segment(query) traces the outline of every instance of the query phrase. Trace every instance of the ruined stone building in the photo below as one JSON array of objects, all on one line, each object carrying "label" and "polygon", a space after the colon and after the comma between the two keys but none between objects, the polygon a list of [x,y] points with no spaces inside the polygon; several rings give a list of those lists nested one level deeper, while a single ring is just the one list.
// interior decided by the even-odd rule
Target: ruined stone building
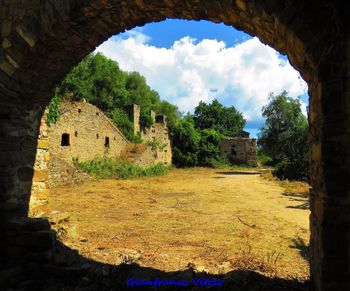
[{"label": "ruined stone building", "polygon": [[55,156],[70,163],[74,160],[81,161],[91,160],[95,156],[120,156],[121,153],[129,143],[129,142],[121,132],[106,115],[95,106],[91,104],[82,102],[64,103],[60,106],[60,117],[57,123],[51,125],[49,130],[50,148],[50,155]]},{"label": "ruined stone building", "polygon": [[171,144],[168,131],[167,122],[167,117],[164,115],[158,115],[153,111],[151,111],[151,115],[153,122],[150,128],[142,128],[140,125],[140,106],[135,104],[130,108],[131,119],[134,125],[134,134],[136,135],[140,134],[145,143],[148,147],[143,150],[137,157],[134,161],[139,164],[145,166],[155,163],[163,163],[166,165],[171,165],[172,155]]},{"label": "ruined stone building", "polygon": [[[64,103],[59,107],[60,117],[57,123],[52,125],[49,130],[50,148],[50,155],[58,158],[68,163],[75,161],[85,161],[93,159],[95,156],[124,157],[128,157],[128,152],[134,145],[128,140],[111,120],[100,110],[95,106],[91,104],[83,102],[77,102],[73,103]],[[154,123],[151,127],[141,130],[140,121],[140,106],[135,104],[132,107],[132,118],[135,134],[140,134],[144,142],[145,146],[143,151],[139,151],[132,161],[139,164],[148,166],[155,163],[161,162],[165,164],[171,164],[171,150],[166,121],[166,116],[155,116],[153,110],[151,113]],[[150,151],[146,151],[149,147]],[[152,141],[155,143],[148,143]]]},{"label": "ruined stone building", "polygon": [[34,171],[31,200],[31,211],[46,211],[45,207],[48,197],[48,188],[73,184],[87,179],[89,176],[76,168],[74,163],[91,160],[95,157],[101,157],[106,156],[126,159],[141,166],[149,166],[156,163],[171,164],[172,154],[166,119],[164,115],[156,116],[155,112],[150,112],[154,122],[150,128],[140,128],[140,105],[134,105],[130,108],[135,134],[140,134],[143,140],[143,144],[134,144],[129,141],[108,117],[94,105],[84,102],[63,102],[59,108],[60,117],[58,121],[48,127],[46,121],[48,117],[45,113],[41,121]]},{"label": "ruined stone building", "polygon": [[[190,0],[184,1],[165,0],[153,1],[78,1],[74,0],[56,1],[27,1],[13,0],[0,2],[1,41],[0,58],[0,162],[0,199],[1,203],[0,230],[0,258],[3,274],[8,274],[9,282],[5,287],[1,279],[0,290],[15,289],[20,282],[37,280],[33,274],[40,274],[40,279],[48,275],[47,270],[51,269],[54,238],[51,244],[48,220],[27,218],[33,178],[41,181],[48,175],[44,168],[33,172],[38,144],[40,120],[44,110],[51,100],[54,86],[83,58],[109,37],[134,27],[171,18],[207,20],[232,26],[259,38],[262,42],[287,56],[292,66],[300,72],[302,78],[307,82],[310,99],[309,113],[310,175],[311,179],[310,198],[310,228],[311,232],[310,247],[310,288],[315,291],[350,290],[350,182],[350,79],[350,32],[349,1],[322,0],[274,1],[223,0],[205,1]],[[23,238],[32,238],[30,243],[23,245]],[[47,141],[43,140],[41,146],[44,153]]]},{"label": "ruined stone building", "polygon": [[232,164],[240,165],[243,164],[251,166],[257,166],[257,158],[256,139],[247,137],[225,137],[222,141],[220,145],[220,150],[222,154],[226,154]]}]

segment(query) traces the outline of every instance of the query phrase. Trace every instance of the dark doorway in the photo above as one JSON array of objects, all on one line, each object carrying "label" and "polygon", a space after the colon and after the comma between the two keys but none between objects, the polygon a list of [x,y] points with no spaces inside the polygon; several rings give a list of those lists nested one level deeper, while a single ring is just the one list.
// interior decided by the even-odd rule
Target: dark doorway
[{"label": "dark doorway", "polygon": [[70,135],[67,133],[63,133],[61,139],[61,146],[70,146]]},{"label": "dark doorway", "polygon": [[110,142],[109,137],[105,137],[105,142],[104,146],[109,148],[110,144]]}]

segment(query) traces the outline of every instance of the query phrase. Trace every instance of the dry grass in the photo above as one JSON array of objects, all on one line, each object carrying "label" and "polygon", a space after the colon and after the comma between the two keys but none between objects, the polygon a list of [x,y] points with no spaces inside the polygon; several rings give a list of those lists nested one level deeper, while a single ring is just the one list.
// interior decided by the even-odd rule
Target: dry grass
[{"label": "dry grass", "polygon": [[307,198],[309,196],[309,192],[310,186],[309,184],[305,182],[295,181],[289,181],[288,179],[282,180],[280,180],[272,175],[271,171],[265,171],[261,176],[265,179],[276,182],[277,183],[282,187],[285,189],[285,194],[295,195]]},{"label": "dry grass", "polygon": [[[196,168],[196,169],[176,169],[161,177],[140,178],[126,181],[114,180],[92,181],[79,186],[52,190],[50,196],[51,210],[68,213],[69,219],[61,238],[66,245],[78,250],[83,255],[98,261],[114,264],[125,262],[136,262],[141,265],[168,271],[173,270],[181,270],[191,266],[200,271],[207,271],[211,273],[222,273],[234,269],[250,269],[267,275],[303,280],[309,277],[308,263],[303,256],[307,248],[309,236],[308,223],[309,210],[298,208],[300,201],[295,201],[293,197],[285,195],[285,187],[275,181],[264,178],[252,169],[243,171],[238,169],[224,170]],[[290,186],[290,191],[296,191],[294,186]]]}]

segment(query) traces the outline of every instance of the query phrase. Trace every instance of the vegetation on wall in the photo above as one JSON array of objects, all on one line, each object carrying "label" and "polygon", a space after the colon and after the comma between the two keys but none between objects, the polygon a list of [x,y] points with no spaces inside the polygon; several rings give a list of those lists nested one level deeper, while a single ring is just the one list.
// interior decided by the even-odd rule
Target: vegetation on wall
[{"label": "vegetation on wall", "polygon": [[242,114],[233,107],[226,107],[214,99],[209,105],[201,101],[195,109],[194,114],[188,114],[182,119],[178,119],[175,124],[170,127],[170,131],[173,144],[173,162],[176,166],[181,167],[201,166],[208,167],[216,167],[223,164],[229,164],[227,156],[222,154],[219,147],[224,135],[235,135],[242,131],[245,124],[245,121]]},{"label": "vegetation on wall", "polygon": [[294,99],[288,96],[288,92],[284,91],[278,95],[270,94],[269,103],[262,110],[262,114],[266,120],[259,135],[258,143],[261,153],[271,158],[274,169],[274,174],[281,179],[287,178],[293,180],[309,180],[308,147],[308,122],[301,109],[301,104],[299,99]]},{"label": "vegetation on wall", "polygon": [[[149,111],[153,110],[160,114],[165,114],[171,122],[180,115],[178,108],[164,100],[160,100],[159,94],[148,86],[144,77],[136,72],[126,72],[120,69],[118,63],[110,59],[99,53],[89,55],[85,58],[76,66],[72,70],[59,85],[55,88],[55,100],[61,99],[66,95],[70,93],[72,101],[85,101],[95,105],[110,117],[113,122],[119,127],[127,138],[132,141],[139,141],[139,137],[134,137],[132,123],[129,114],[128,107],[133,104],[139,104],[141,109],[140,116],[140,123],[142,127],[149,127],[153,122]],[[56,106],[56,103],[52,103],[50,108]]]},{"label": "vegetation on wall", "polygon": [[60,115],[59,111],[59,107],[61,102],[61,96],[57,94],[57,88],[55,91],[55,94],[53,98],[50,103],[48,110],[47,119],[47,125],[49,126],[52,124],[56,123],[59,119]]},{"label": "vegetation on wall", "polygon": [[87,173],[96,175],[96,177],[101,179],[110,178],[124,179],[136,177],[153,176],[160,176],[165,174],[168,168],[164,165],[159,163],[145,168],[121,159],[119,160],[109,157],[96,157],[92,160],[87,161],[83,162],[75,162],[76,166]]},{"label": "vegetation on wall", "polygon": [[[145,78],[136,72],[125,72],[120,69],[118,63],[98,53],[89,55],[71,71],[55,90],[55,94],[50,104],[48,115],[48,124],[56,122],[59,117],[58,109],[62,98],[68,98],[73,101],[86,101],[95,105],[107,114],[129,140],[136,143],[141,142],[141,137],[133,134],[133,125],[128,108],[133,104],[140,104],[140,121],[141,127],[149,127],[153,122],[150,113],[151,109],[160,114],[167,115],[169,132],[173,149],[173,163],[179,167],[207,166],[212,167],[228,162],[227,157],[221,154],[219,148],[220,143],[224,136],[231,136],[239,134],[244,128],[246,121],[241,113],[234,106],[226,107],[216,100],[209,103],[200,102],[192,114],[183,115],[175,105],[160,99],[159,94],[148,86]],[[267,119],[258,138],[259,152],[259,158],[262,164],[267,162],[275,167],[274,174],[281,178],[296,179],[308,179],[307,135],[308,125],[306,118],[302,114],[300,101],[289,97],[285,91],[276,96],[271,93],[269,104],[263,108],[262,114]],[[154,147],[162,146],[154,144]]]}]

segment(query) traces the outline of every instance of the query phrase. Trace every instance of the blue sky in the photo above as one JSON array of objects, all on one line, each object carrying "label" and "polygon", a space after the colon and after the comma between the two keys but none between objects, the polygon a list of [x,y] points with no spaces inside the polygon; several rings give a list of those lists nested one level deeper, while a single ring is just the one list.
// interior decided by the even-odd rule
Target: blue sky
[{"label": "blue sky", "polygon": [[122,69],[128,71],[137,71],[146,77],[147,83],[160,94],[161,98],[175,104],[184,112],[192,111],[199,101],[210,102],[215,98],[227,106],[234,106],[243,113],[248,122],[245,129],[251,133],[251,137],[255,137],[264,120],[261,115],[261,108],[268,103],[268,96],[271,91],[277,94],[286,89],[292,97],[301,96],[304,113],[308,104],[307,85],[289,63],[287,58],[259,41],[257,37],[252,37],[229,26],[203,21],[167,20],[156,23],[151,23],[112,37],[95,49],[108,57],[117,61]]},{"label": "blue sky", "polygon": [[[141,31],[146,35],[150,36],[150,40],[147,44],[160,47],[170,48],[175,41],[187,36],[200,40],[205,39],[215,39],[224,41],[229,46],[237,44],[252,37],[245,33],[237,30],[230,26],[222,24],[217,24],[207,21],[202,20],[200,21],[195,21],[172,19],[160,22],[148,24],[141,28],[134,29]],[[121,37],[128,38],[128,34],[122,34]]]}]

